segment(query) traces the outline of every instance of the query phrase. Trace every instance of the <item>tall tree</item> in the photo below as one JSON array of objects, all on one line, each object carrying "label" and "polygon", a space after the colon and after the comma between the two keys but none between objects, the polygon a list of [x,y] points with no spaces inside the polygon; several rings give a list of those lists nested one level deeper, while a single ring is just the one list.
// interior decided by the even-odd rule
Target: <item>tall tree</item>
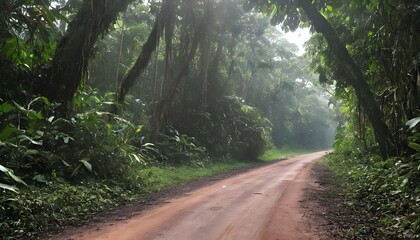
[{"label": "tall tree", "polygon": [[[117,101],[121,103],[124,100],[125,96],[138,78],[141,73],[145,70],[149,63],[153,53],[157,49],[161,35],[163,34],[164,28],[171,25],[167,22],[171,20],[173,15],[174,7],[174,1],[168,0],[163,2],[161,9],[161,11],[157,17],[148,38],[144,44],[142,48],[141,52],[132,68],[128,72],[121,80],[118,86],[117,93]],[[166,35],[173,34],[171,28],[169,28]]]},{"label": "tall tree", "polygon": [[[324,36],[330,49],[340,63],[343,70],[347,75],[346,81],[354,88],[358,98],[371,123],[374,130],[375,139],[379,146],[382,157],[386,158],[390,155],[395,155],[395,147],[388,127],[384,120],[378,104],[376,103],[375,96],[370,87],[367,83],[363,74],[359,67],[352,58],[345,46],[331,25],[317,9],[311,1],[307,0],[269,1],[261,0],[258,7],[262,10],[264,6],[268,6],[275,14],[272,20],[275,23],[283,22],[289,30],[295,30],[298,26],[300,22],[305,20],[305,16],[309,20],[313,27]],[[298,9],[301,8],[305,14],[303,17]]]},{"label": "tall tree", "polygon": [[206,32],[209,30],[208,27],[209,26],[208,21],[211,17],[212,13],[209,8],[207,10],[194,31],[194,35],[192,39],[191,45],[186,45],[188,48],[184,60],[181,64],[180,69],[177,75],[163,96],[155,105],[152,118],[151,119],[152,137],[156,140],[157,134],[161,131],[162,125],[163,127],[167,120],[167,109],[169,105],[173,100],[182,81],[185,76],[187,76],[190,65],[196,53],[199,43],[204,41],[203,40],[206,36]]},{"label": "tall tree", "polygon": [[366,81],[361,70],[353,60],[342,42],[339,38],[334,30],[329,23],[319,12],[309,0],[298,0],[299,5],[304,11],[317,31],[323,34],[327,41],[329,46],[346,73],[348,74],[347,79],[349,83],[355,90],[357,96],[364,110],[368,116],[374,130],[375,138],[379,145],[381,154],[384,159],[391,155],[395,154],[395,146],[392,140],[392,137],[377,103],[374,95]]},{"label": "tall tree", "polygon": [[128,5],[135,0],[123,0],[119,1],[109,0],[89,0],[84,2],[82,6],[70,24],[66,33],[59,43],[54,56],[51,67],[51,73],[49,78],[42,88],[42,93],[49,98],[61,102],[65,108],[70,100],[71,101],[78,88],[87,69],[89,59],[91,55],[94,45],[100,36],[107,32],[110,26],[117,18],[118,14],[126,9]]}]

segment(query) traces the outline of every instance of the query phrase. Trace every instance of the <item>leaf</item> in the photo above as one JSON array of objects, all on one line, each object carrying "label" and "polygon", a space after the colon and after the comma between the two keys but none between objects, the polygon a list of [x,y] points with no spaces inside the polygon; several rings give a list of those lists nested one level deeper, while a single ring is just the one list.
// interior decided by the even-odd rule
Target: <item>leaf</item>
[{"label": "leaf", "polygon": [[46,180],[44,175],[40,174],[38,174],[34,176],[33,179],[34,180],[41,183],[47,183],[47,180]]},{"label": "leaf", "polygon": [[44,118],[42,113],[40,112],[38,112],[31,110],[29,111],[28,112],[28,118],[31,119],[37,119],[39,120]]},{"label": "leaf", "polygon": [[391,191],[391,195],[396,195],[401,193],[403,191],[401,190],[394,190],[396,191]]},{"label": "leaf", "polygon": [[90,171],[92,171],[92,166],[91,165],[87,160],[83,159],[79,161],[82,162],[85,167]]},{"label": "leaf", "polygon": [[20,105],[14,101],[13,100],[14,105],[20,110],[26,112],[27,110]]},{"label": "leaf", "polygon": [[114,105],[114,102],[102,102],[102,104],[107,105]]},{"label": "leaf", "polygon": [[144,125],[138,125],[136,129],[136,133],[137,133],[142,131]]},{"label": "leaf", "polygon": [[113,118],[118,121],[126,124],[133,128],[135,128],[133,124],[129,121],[120,117],[116,116]]},{"label": "leaf", "polygon": [[11,170],[7,168],[2,165],[0,165],[0,171],[6,173],[9,171]]},{"label": "leaf", "polygon": [[5,141],[9,139],[10,135],[11,134],[18,131],[19,129],[11,125],[9,125],[7,126],[0,131],[0,140],[4,140]]},{"label": "leaf", "polygon": [[408,178],[405,178],[400,185],[400,187],[404,187],[406,184],[407,186],[407,184],[409,180]]},{"label": "leaf", "polygon": [[67,161],[62,160],[63,164],[68,167],[72,166],[66,162]]},{"label": "leaf", "polygon": [[8,190],[13,192],[18,193],[18,189],[15,187],[7,184],[1,183],[0,184],[0,189],[3,189]]},{"label": "leaf", "polygon": [[69,136],[67,136],[63,137],[64,144],[65,142],[67,144],[69,142],[70,138]]},{"label": "leaf", "polygon": [[135,153],[131,154],[130,154],[137,162],[141,163],[142,162],[138,156],[136,155],[138,154],[133,154]]},{"label": "leaf", "polygon": [[143,147],[149,147],[156,146],[152,143],[146,143],[141,146]]},{"label": "leaf", "polygon": [[414,118],[406,122],[406,125],[410,127],[408,128],[411,129],[415,127],[420,121],[420,117],[415,117],[417,118]]},{"label": "leaf", "polygon": [[34,140],[29,137],[25,135],[19,135],[18,138],[23,139],[29,140],[32,144],[41,146],[43,145],[43,141],[42,140],[38,141]]},{"label": "leaf", "polygon": [[26,186],[28,185],[19,177],[15,175],[11,172],[9,172],[8,175],[12,178],[13,178],[14,181],[21,183]]},{"label": "leaf", "polygon": [[420,144],[415,143],[413,142],[409,142],[409,144],[408,144],[410,148],[414,149],[415,150],[420,152]]},{"label": "leaf", "polygon": [[332,12],[333,11],[333,7],[331,5],[327,5],[326,7],[329,12]]},{"label": "leaf", "polygon": [[6,174],[10,177],[15,181],[23,184],[26,186],[27,186],[27,184],[17,176],[15,174],[14,176],[13,170],[9,169],[10,168],[5,167],[2,165],[0,165],[0,171],[4,172]]},{"label": "leaf", "polygon": [[7,102],[4,102],[4,103],[0,105],[0,112],[7,113],[11,111],[12,109],[13,111],[13,106]]},{"label": "leaf", "polygon": [[35,155],[39,153],[39,151],[34,149],[27,149],[25,153],[25,155]]}]

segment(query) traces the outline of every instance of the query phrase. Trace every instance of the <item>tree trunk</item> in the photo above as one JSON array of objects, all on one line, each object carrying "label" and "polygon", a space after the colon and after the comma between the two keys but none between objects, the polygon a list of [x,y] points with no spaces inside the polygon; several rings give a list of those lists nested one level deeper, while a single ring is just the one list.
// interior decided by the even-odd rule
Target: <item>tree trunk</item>
[{"label": "tree trunk", "polygon": [[[165,24],[165,45],[164,72],[164,76],[161,82],[161,85],[159,98],[161,98],[163,93],[164,87],[164,83],[170,83],[172,82],[173,72],[172,66],[173,50],[173,45],[172,41],[174,34],[176,18],[175,11],[169,11],[167,14],[166,20],[164,24]],[[171,0],[172,4],[171,8],[173,9],[175,5]]]},{"label": "tree trunk", "polygon": [[210,49],[210,45],[211,45],[210,41],[211,40],[206,37],[204,37],[200,47],[200,54],[201,52],[200,59],[200,72],[199,77],[201,81],[201,112],[205,112],[207,107],[208,84],[208,69],[209,65]]},{"label": "tree trunk", "polygon": [[103,35],[108,30],[110,25],[117,19],[118,13],[124,11],[133,0],[123,0],[119,1],[109,0],[89,0],[84,2],[81,8],[71,23],[65,35],[58,44],[52,63],[50,76],[47,82],[40,91],[51,100],[61,102],[65,110],[69,101],[71,101],[77,90],[86,71],[88,64],[88,60],[91,54],[93,47],[99,36]]},{"label": "tree trunk", "polygon": [[120,104],[124,101],[125,97],[129,90],[134,84],[136,80],[139,76],[145,69],[150,61],[151,57],[153,53],[157,48],[159,41],[159,39],[163,31],[163,26],[162,26],[160,17],[158,17],[155,22],[151,32],[147,40],[144,44],[142,48],[141,52],[136,61],[134,65],[129,71],[123,78],[120,82],[119,86],[117,90],[117,100]]},{"label": "tree trunk", "polygon": [[189,50],[183,63],[182,63],[179,71],[171,86],[161,100],[155,104],[155,106],[151,120],[151,129],[152,141],[156,141],[157,136],[161,130],[166,121],[166,112],[169,105],[173,100],[176,94],[177,89],[180,85],[181,81],[188,73],[189,66],[195,55],[198,47],[198,43],[201,42],[207,30],[208,30],[206,20],[209,14],[208,12],[203,18],[195,31],[191,46]]},{"label": "tree trunk", "polygon": [[355,90],[357,96],[373,127],[375,138],[379,146],[381,155],[384,159],[394,154],[394,146],[388,127],[383,120],[383,116],[375,100],[375,97],[364,77],[360,69],[356,64],[330,24],[319,12],[309,0],[298,0],[298,4],[302,8],[317,31],[323,34],[327,41],[329,47],[346,73],[348,82]]},{"label": "tree trunk", "polygon": [[160,37],[163,33],[168,17],[173,15],[174,7],[174,1],[168,0],[163,2],[159,16],[157,17],[151,32],[147,40],[144,44],[141,52],[134,65],[121,81],[117,90],[117,100],[120,104],[124,101],[125,97],[129,90],[134,84],[136,80],[139,76],[145,69],[149,63],[152,55],[156,50],[158,46]]},{"label": "tree trunk", "polygon": [[115,82],[116,86],[114,87],[118,88],[118,83],[120,66],[122,51],[123,43],[124,43],[125,25],[125,14],[124,14],[122,19],[122,23],[120,35],[119,44],[118,54],[116,67],[115,76]]}]

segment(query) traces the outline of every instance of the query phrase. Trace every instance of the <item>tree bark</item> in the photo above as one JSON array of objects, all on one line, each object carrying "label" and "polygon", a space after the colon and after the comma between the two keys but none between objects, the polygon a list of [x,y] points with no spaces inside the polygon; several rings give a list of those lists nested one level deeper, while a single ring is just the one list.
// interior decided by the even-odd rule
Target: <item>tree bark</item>
[{"label": "tree bark", "polygon": [[149,63],[152,55],[156,50],[158,46],[160,37],[161,37],[167,23],[168,17],[172,17],[174,9],[174,1],[168,0],[163,2],[159,16],[157,17],[151,32],[147,40],[143,46],[141,52],[136,61],[134,65],[121,81],[118,88],[117,93],[117,100],[120,104],[124,101],[125,97],[129,90],[134,84],[136,80],[139,76],[145,69]]},{"label": "tree bark", "polygon": [[163,31],[163,27],[162,26],[160,17],[158,17],[155,22],[151,32],[147,40],[143,46],[141,52],[136,61],[134,65],[129,71],[123,78],[120,82],[117,92],[117,100],[120,104],[124,101],[125,97],[129,90],[134,84],[139,75],[144,71],[150,61],[152,55],[155,51],[158,45],[159,39]]},{"label": "tree bark", "polygon": [[207,107],[208,84],[208,70],[209,66],[210,48],[211,42],[210,44],[210,39],[204,37],[200,47],[200,54],[201,52],[200,59],[200,71],[199,78],[201,81],[201,112],[205,112],[205,111]]},{"label": "tree bark", "polygon": [[152,141],[156,141],[158,135],[166,121],[166,115],[167,109],[169,105],[173,100],[176,95],[177,90],[183,78],[188,74],[189,66],[195,55],[198,47],[199,42],[201,42],[207,30],[208,30],[206,21],[209,13],[207,13],[203,18],[195,31],[191,46],[187,52],[186,57],[184,61],[181,65],[180,69],[170,88],[166,92],[166,93],[160,101],[156,103],[151,120],[151,131]]},{"label": "tree bark", "polygon": [[41,93],[51,100],[59,102],[63,104],[63,108],[66,109],[67,105],[73,98],[81,82],[83,76],[86,72],[89,58],[95,43],[99,37],[108,31],[110,25],[117,19],[119,13],[125,10],[130,3],[135,0],[123,0],[119,1],[109,0],[86,0],[71,23],[65,35],[58,44],[55,54],[52,61],[51,73],[47,83],[42,86]]},{"label": "tree bark", "polygon": [[381,112],[375,99],[374,93],[370,89],[370,87],[364,78],[363,74],[352,58],[334,30],[327,20],[326,20],[309,0],[297,0],[298,4],[306,14],[317,32],[321,32],[326,39],[329,47],[335,56],[338,62],[340,63],[347,75],[347,79],[349,83],[355,90],[357,96],[373,127],[375,138],[379,146],[381,155],[384,159],[395,153],[394,146],[388,127],[385,123]]}]

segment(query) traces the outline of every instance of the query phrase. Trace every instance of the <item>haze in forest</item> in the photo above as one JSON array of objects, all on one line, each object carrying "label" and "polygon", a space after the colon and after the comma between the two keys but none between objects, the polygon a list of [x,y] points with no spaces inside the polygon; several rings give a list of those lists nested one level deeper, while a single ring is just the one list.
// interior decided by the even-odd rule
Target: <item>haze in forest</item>
[{"label": "haze in forest", "polygon": [[212,1],[202,0],[163,0],[147,1],[125,0],[61,0],[25,1],[1,0],[0,5],[0,159],[0,203],[0,231],[18,239],[59,224],[135,199],[140,195],[178,184],[198,172],[208,175],[243,167],[297,153],[334,148],[334,154],[328,155],[330,171],[356,184],[348,192],[350,197],[367,191],[373,195],[368,209],[389,209],[389,215],[377,217],[386,229],[398,228],[397,236],[414,236],[420,225],[418,221],[418,200],[419,138],[419,30],[420,9],[417,1],[362,1],[287,0],[283,1],[245,0]]}]

